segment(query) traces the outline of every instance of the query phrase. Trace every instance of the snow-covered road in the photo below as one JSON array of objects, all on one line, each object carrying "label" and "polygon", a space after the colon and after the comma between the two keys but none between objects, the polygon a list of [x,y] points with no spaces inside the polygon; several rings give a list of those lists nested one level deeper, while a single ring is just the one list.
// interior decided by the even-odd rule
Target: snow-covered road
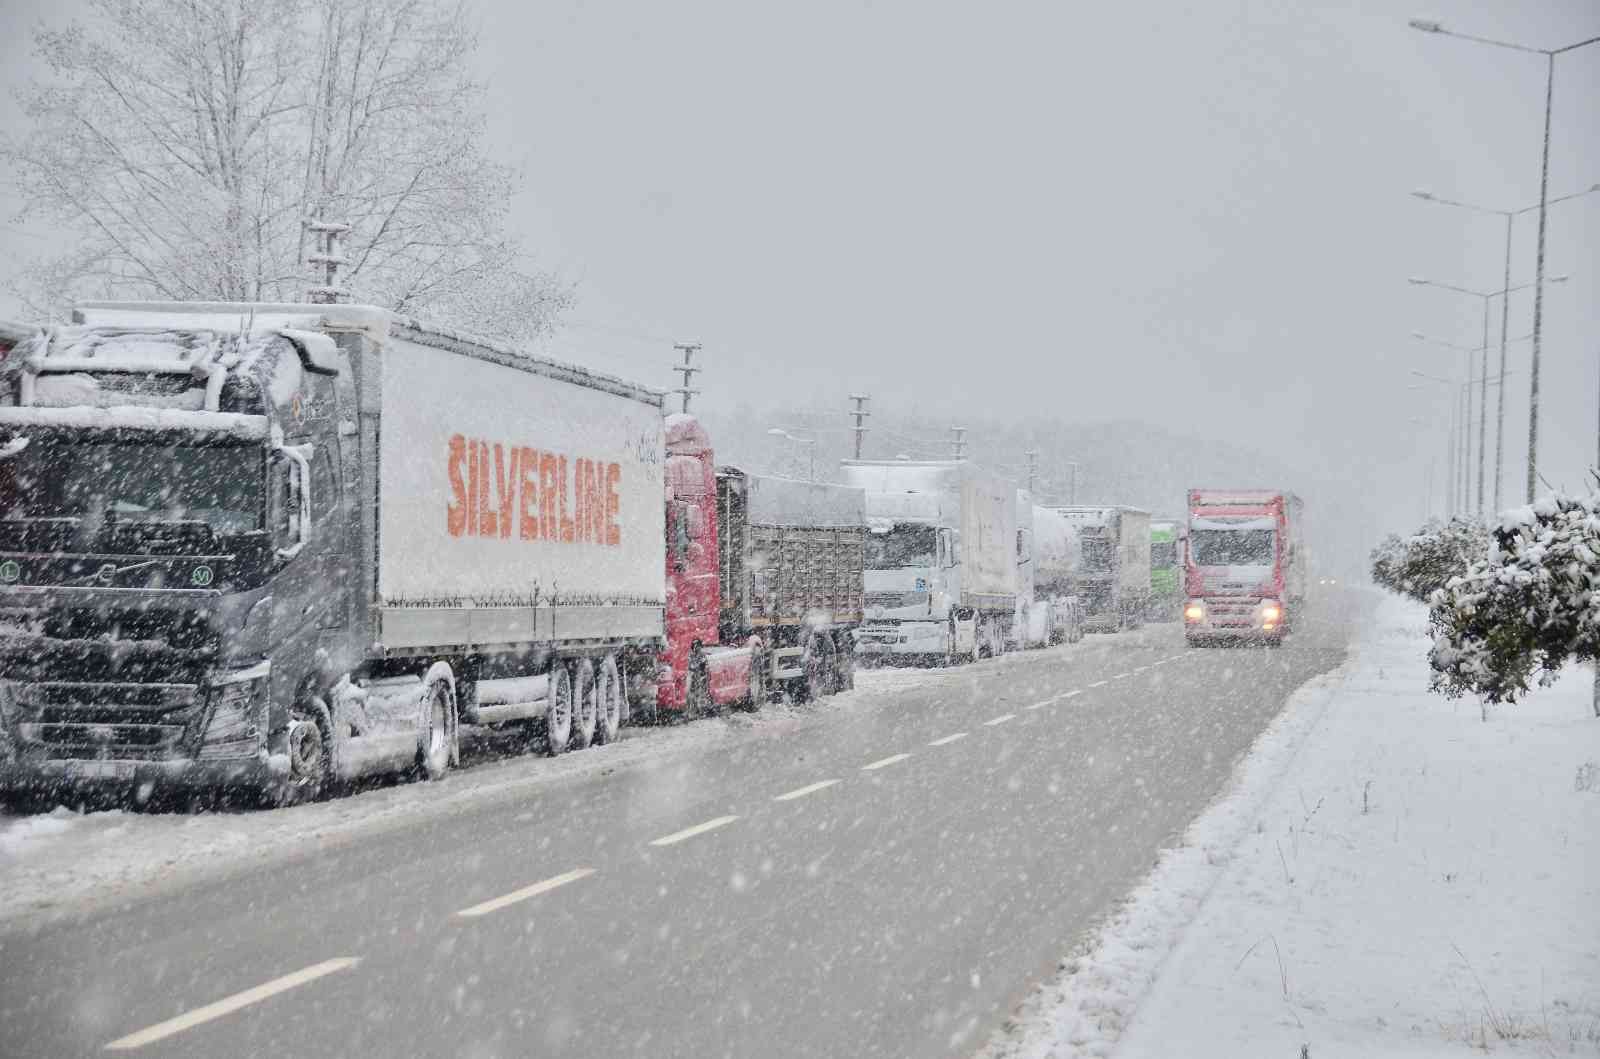
[{"label": "snow-covered road", "polygon": [[1253,1056],[1441,1059],[1519,1048],[1531,1055],[1600,1055],[1600,724],[1590,709],[1592,672],[1569,670],[1553,689],[1536,691],[1521,705],[1492,708],[1485,721],[1473,701],[1449,702],[1427,691],[1425,610],[1390,597],[1346,665],[1302,688],[1242,765],[1228,794],[1202,816],[1104,929],[1068,958],[1060,975],[1026,1002],[1014,1028],[991,1043],[986,1059],[1155,1059]]},{"label": "snow-covered road", "polygon": [[869,673],[858,691],[816,707],[646,731],[611,748],[558,760],[519,759],[468,769],[438,786],[406,785],[283,812],[205,817],[137,815],[74,821],[63,834],[26,837],[0,891],[36,902],[0,929],[0,1053],[83,1054],[119,1041],[159,1040],[163,1054],[339,1054],[959,1055],[971,1051],[1040,978],[1071,939],[1098,922],[1223,785],[1236,761],[1299,685],[1341,662],[1350,616],[1348,605],[1280,650],[1188,651],[1172,625],[945,671]]}]

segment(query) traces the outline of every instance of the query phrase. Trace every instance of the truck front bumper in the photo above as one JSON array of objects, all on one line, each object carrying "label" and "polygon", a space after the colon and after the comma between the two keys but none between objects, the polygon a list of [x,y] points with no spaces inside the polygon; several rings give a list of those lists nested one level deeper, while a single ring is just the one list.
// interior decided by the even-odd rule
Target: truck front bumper
[{"label": "truck front bumper", "polygon": [[[1234,600],[1218,598],[1200,601],[1192,600],[1185,605],[1184,622],[1186,641],[1191,644],[1238,642],[1278,643],[1283,639],[1285,632],[1284,616],[1280,608],[1271,620],[1263,616],[1263,602],[1256,599]],[[1194,613],[1198,605],[1200,614]]]},{"label": "truck front bumper", "polygon": [[900,621],[896,622],[870,622],[861,626],[857,634],[856,647],[857,656],[862,658],[933,655],[942,655],[947,651],[948,627],[943,621]]},{"label": "truck front bumper", "polygon": [[131,760],[125,759],[61,760],[0,757],[0,791],[54,793],[66,791],[137,792],[159,789],[181,789],[188,790],[233,788],[267,791],[287,783],[290,769],[288,755],[261,752],[249,757],[221,759],[199,759]]}]

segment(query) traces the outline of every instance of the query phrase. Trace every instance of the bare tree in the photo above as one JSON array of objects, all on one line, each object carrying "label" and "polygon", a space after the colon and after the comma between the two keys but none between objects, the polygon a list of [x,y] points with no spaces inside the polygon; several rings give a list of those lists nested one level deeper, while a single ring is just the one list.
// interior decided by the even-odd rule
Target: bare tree
[{"label": "bare tree", "polygon": [[293,301],[307,284],[305,218],[348,222],[346,283],[358,298],[491,336],[522,340],[547,334],[572,294],[552,277],[520,270],[521,248],[503,229],[518,177],[484,152],[483,91],[468,73],[476,41],[464,3],[450,0],[94,0],[89,22],[38,31],[35,43],[53,73],[23,96],[31,130],[0,147],[32,217],[63,233],[61,249],[28,270],[23,293],[40,312],[81,296]]}]

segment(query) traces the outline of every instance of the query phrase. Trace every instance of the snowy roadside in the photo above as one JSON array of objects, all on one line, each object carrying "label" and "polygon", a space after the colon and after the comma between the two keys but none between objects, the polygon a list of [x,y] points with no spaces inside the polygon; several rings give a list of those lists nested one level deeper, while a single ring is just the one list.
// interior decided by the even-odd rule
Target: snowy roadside
[{"label": "snowy roadside", "polygon": [[987,1059],[1211,1057],[1447,1057],[1500,1049],[1532,1055],[1600,1055],[1600,721],[1591,716],[1591,674],[1575,670],[1518,706],[1495,708],[1483,722],[1476,704],[1428,694],[1424,609],[1387,598],[1345,665],[1299,690],[1238,769],[1231,789],[1197,820],[1116,915],[1038,990],[981,1054]]},{"label": "snowy roadside", "polygon": [[751,737],[776,737],[843,713],[873,709],[895,692],[921,687],[946,676],[937,671],[904,669],[861,672],[856,690],[801,707],[771,706],[757,713],[733,713],[689,724],[625,729],[619,742],[551,759],[528,754],[484,763],[451,774],[442,784],[400,783],[313,804],[272,811],[185,813],[108,811],[81,813],[59,808],[49,814],[21,817],[0,815],[0,930],[16,929],[23,921],[84,912],[277,862],[308,851],[450,815],[466,808],[526,797],[543,789]]}]

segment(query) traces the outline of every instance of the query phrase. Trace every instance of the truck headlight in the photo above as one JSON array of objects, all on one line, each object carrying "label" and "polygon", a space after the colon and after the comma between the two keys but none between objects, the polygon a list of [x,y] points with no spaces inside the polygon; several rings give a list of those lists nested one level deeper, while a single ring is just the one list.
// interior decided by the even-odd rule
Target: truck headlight
[{"label": "truck headlight", "polygon": [[1281,616],[1281,610],[1280,605],[1275,601],[1271,600],[1267,600],[1263,603],[1261,614],[1263,622],[1271,624],[1277,622]]},{"label": "truck headlight", "polygon": [[1198,622],[1203,620],[1205,615],[1205,609],[1203,603],[1197,600],[1191,600],[1186,605],[1184,611],[1184,616],[1187,621],[1194,622]]},{"label": "truck headlight", "polygon": [[201,759],[253,757],[262,745],[266,726],[268,667],[263,665],[241,672],[227,675],[213,682],[209,695],[211,711],[199,755]]}]

